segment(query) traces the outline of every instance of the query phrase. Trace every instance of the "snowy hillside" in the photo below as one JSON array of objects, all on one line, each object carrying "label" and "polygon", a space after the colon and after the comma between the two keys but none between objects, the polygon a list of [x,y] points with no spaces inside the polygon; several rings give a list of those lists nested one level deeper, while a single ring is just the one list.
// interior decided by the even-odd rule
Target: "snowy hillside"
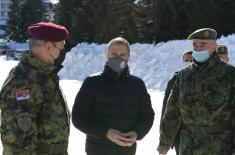
[{"label": "snowy hillside", "polygon": [[[181,53],[186,50],[191,50],[191,41],[185,40],[176,40],[164,43],[160,43],[155,45],[151,44],[135,44],[131,45],[131,58],[129,66],[130,66],[131,73],[140,77],[144,80],[146,84],[149,89],[155,89],[164,90],[167,82],[172,76],[174,72],[182,68],[181,62],[180,61],[181,57]],[[90,44],[82,43],[73,48],[70,53],[67,54],[64,64],[65,68],[61,70],[60,75],[62,79],[74,79],[82,81],[88,76],[95,73],[102,71],[106,60],[106,56],[107,46],[106,44],[99,45],[95,44]],[[235,34],[227,37],[221,37],[218,41],[219,44],[224,44],[228,47],[230,60],[230,63],[234,65],[235,63]]]}]

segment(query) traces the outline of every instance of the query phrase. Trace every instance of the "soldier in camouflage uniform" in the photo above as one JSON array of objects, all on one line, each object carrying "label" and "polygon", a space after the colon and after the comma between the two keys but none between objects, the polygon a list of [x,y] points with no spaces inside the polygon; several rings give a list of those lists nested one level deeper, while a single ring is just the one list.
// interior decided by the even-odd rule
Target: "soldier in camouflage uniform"
[{"label": "soldier in camouflage uniform", "polygon": [[235,68],[223,62],[216,53],[217,44],[216,43],[216,38],[217,34],[215,30],[208,28],[196,30],[187,39],[192,39],[193,47],[193,63],[189,66],[179,72],[176,82],[168,100],[166,109],[163,116],[160,131],[160,140],[158,148],[159,154],[166,154],[168,150],[172,145],[182,123],[182,127],[180,137],[180,155],[235,155],[235,128],[234,124],[235,114]]},{"label": "soldier in camouflage uniform", "polygon": [[226,46],[224,45],[218,45],[217,49],[217,53],[223,62],[224,61],[226,63],[228,63],[229,62],[228,51]]},{"label": "soldier in camouflage uniform", "polygon": [[59,79],[57,75],[58,71],[60,70],[62,61],[64,60],[65,54],[62,50],[64,47],[64,41],[68,35],[68,31],[62,26],[51,23],[40,22],[42,23],[32,24],[28,29],[30,35],[29,44],[30,51],[24,53],[21,57],[20,63],[14,68],[10,72],[0,92],[1,120],[1,138],[3,146],[3,155],[68,155],[67,151],[69,132],[69,117],[66,103],[59,87]]}]

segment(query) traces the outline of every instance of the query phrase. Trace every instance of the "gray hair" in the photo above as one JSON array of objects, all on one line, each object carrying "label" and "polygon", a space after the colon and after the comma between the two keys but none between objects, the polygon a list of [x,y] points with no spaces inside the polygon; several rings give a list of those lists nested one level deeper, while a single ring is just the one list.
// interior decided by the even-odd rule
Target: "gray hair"
[{"label": "gray hair", "polygon": [[129,42],[125,39],[121,37],[119,37],[112,39],[108,44],[108,52],[110,50],[110,46],[114,44],[119,45],[123,45],[127,47],[129,54],[130,52]]},{"label": "gray hair", "polygon": [[32,50],[32,48],[37,46],[41,45],[44,41],[33,38],[30,38],[28,39],[29,49]]}]

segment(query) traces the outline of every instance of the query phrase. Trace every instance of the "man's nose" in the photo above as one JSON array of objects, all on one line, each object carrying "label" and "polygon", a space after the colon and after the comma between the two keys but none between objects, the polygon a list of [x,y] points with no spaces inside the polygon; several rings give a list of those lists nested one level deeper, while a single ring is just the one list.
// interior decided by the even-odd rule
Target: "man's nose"
[{"label": "man's nose", "polygon": [[202,48],[198,46],[195,46],[194,49],[196,51],[202,51]]}]

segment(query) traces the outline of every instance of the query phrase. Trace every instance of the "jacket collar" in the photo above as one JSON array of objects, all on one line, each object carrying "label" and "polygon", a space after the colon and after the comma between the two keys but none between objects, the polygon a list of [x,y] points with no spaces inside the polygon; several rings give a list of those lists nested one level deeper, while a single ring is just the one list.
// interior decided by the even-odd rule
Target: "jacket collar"
[{"label": "jacket collar", "polygon": [[104,70],[102,74],[105,76],[106,76],[111,79],[116,81],[125,79],[126,77],[130,75],[129,71],[129,67],[128,66],[122,71],[120,75],[118,75],[118,73],[112,70],[109,66],[105,65]]},{"label": "jacket collar", "polygon": [[44,62],[39,60],[32,56],[32,54],[28,51],[27,51],[23,53],[20,58],[20,62],[23,64],[26,64],[33,68],[39,72],[50,74],[51,73],[58,73],[60,69],[64,68],[63,67],[62,65],[58,67],[55,66],[51,64],[48,64]]},{"label": "jacket collar", "polygon": [[210,58],[205,62],[200,64],[201,63],[199,63],[194,60],[193,59],[193,63],[192,65],[193,69],[197,70],[198,71],[203,71],[203,70],[207,71],[215,67],[215,65],[217,65],[220,60],[219,56],[215,53],[217,52],[214,52]]}]

